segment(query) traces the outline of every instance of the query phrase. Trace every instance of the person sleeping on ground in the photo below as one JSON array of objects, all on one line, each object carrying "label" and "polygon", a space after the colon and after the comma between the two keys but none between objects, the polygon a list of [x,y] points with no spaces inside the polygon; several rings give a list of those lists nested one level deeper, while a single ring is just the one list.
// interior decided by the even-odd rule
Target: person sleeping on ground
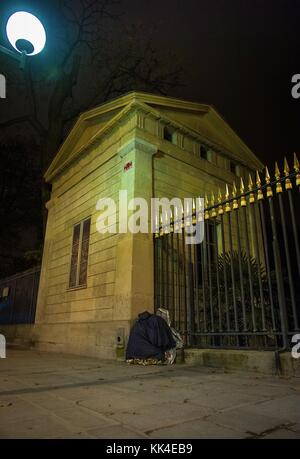
[{"label": "person sleeping on ground", "polygon": [[153,364],[164,363],[167,357],[166,353],[172,349],[176,348],[176,343],[173,338],[171,329],[165,320],[159,316],[146,311],[138,315],[138,319],[132,329],[130,334],[126,352],[126,360],[128,363],[147,364]]}]

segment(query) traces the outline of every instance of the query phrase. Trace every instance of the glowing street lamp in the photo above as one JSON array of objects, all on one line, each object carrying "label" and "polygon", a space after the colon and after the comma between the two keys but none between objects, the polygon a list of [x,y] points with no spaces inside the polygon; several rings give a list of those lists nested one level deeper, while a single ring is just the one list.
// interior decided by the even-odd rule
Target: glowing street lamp
[{"label": "glowing street lamp", "polygon": [[6,27],[6,31],[7,37],[10,43],[17,52],[17,53],[0,45],[0,51],[20,61],[21,65],[21,68],[24,68],[26,56],[33,56],[39,54],[44,49],[46,42],[46,33],[43,25],[39,19],[30,13],[22,11],[13,14],[9,18]]}]

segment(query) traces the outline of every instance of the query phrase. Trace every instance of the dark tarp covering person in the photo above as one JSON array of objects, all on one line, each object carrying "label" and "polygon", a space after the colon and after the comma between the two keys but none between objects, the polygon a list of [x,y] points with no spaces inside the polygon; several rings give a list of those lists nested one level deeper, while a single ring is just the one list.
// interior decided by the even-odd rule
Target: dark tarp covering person
[{"label": "dark tarp covering person", "polygon": [[[129,338],[126,354],[126,361],[129,363],[142,363],[148,359],[153,360],[148,363],[162,363],[165,359],[165,352],[177,346],[172,335],[171,329],[163,318],[145,311],[139,315],[137,320],[132,329]],[[141,360],[141,362],[136,361],[134,360]]]}]

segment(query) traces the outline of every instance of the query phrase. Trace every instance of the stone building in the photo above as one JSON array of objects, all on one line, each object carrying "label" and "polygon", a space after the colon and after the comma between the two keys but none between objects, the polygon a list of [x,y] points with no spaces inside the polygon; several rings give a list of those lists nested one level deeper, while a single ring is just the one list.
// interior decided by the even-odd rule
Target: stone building
[{"label": "stone building", "polygon": [[140,311],[154,311],[154,267],[153,234],[109,233],[100,235],[96,226],[98,216],[97,203],[100,198],[113,198],[118,205],[119,190],[127,190],[129,199],[133,197],[143,197],[148,201],[153,197],[178,197],[201,196],[219,188],[224,190],[226,183],[231,183],[238,177],[247,177],[249,173],[262,168],[262,164],[216,110],[212,106],[144,93],[133,92],[82,114],[61,147],[45,176],[47,182],[52,185],[51,198],[47,205],[48,218],[35,324],[29,327],[31,340],[41,349],[69,352],[111,358],[116,357],[116,335],[122,341],[128,334],[131,324]]}]

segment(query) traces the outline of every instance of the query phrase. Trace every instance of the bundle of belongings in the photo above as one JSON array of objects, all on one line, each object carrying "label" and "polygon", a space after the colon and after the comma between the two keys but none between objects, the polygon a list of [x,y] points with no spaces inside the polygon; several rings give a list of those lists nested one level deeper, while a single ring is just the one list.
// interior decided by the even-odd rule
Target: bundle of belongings
[{"label": "bundle of belongings", "polygon": [[183,346],[183,342],[179,333],[171,327],[169,313],[166,309],[160,308],[155,315],[146,311],[138,315],[138,319],[132,329],[129,338],[126,354],[126,363],[148,365],[161,364],[173,364],[176,358],[176,349],[181,349]]}]

